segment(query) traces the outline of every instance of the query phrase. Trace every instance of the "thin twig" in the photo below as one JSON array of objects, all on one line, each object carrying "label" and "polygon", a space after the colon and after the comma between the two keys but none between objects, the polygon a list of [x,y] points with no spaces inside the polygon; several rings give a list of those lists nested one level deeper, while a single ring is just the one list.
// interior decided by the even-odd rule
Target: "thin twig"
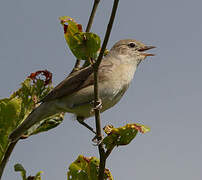
[{"label": "thin twig", "polygon": [[102,58],[104,54],[104,52],[106,48],[109,38],[113,24],[116,13],[117,8],[118,6],[119,0],[114,0],[114,3],[110,19],[107,27],[107,32],[106,30],[104,41],[102,45],[102,47],[100,51],[100,53],[95,65],[96,67],[97,68],[98,68],[101,62]]},{"label": "thin twig", "polygon": [[[89,19],[86,29],[86,32],[90,32],[90,30],[92,26],[93,22],[96,12],[97,8],[99,4],[100,0],[94,0],[93,8],[92,9]],[[73,69],[72,70],[70,74],[78,70],[80,67],[81,60],[77,59]]]},{"label": "thin twig", "polygon": [[1,160],[0,169],[0,179],[1,179],[4,169],[6,165],[13,150],[18,141],[17,141],[10,143],[6,151],[2,161]]},{"label": "thin twig", "polygon": [[94,0],[94,4],[92,9],[91,14],[89,18],[89,20],[86,28],[86,32],[90,32],[90,30],[92,26],[95,15],[98,5],[100,1],[101,0]]},{"label": "thin twig", "polygon": [[[96,62],[93,66],[94,70],[94,102],[95,112],[96,130],[98,142],[102,137],[101,128],[100,113],[100,109],[96,107],[100,104],[99,95],[98,76],[98,72],[99,66],[102,60],[109,38],[112,28],[116,12],[118,6],[119,0],[114,0],[114,2],[110,18],[105,35],[105,36],[100,53],[98,58]],[[100,156],[99,172],[99,176],[98,178],[99,180],[103,180],[104,178],[104,173],[106,161],[106,156],[104,146],[102,142],[101,142],[98,147]]]}]

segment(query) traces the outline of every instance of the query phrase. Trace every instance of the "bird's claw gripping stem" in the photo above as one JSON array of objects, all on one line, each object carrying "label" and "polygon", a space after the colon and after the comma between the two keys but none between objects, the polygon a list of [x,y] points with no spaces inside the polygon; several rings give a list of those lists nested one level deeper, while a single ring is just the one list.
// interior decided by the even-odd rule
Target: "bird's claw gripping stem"
[{"label": "bird's claw gripping stem", "polygon": [[94,111],[98,109],[99,110],[103,109],[102,108],[102,101],[100,98],[99,100],[95,102],[96,101],[92,101],[92,104],[96,107],[94,107],[91,109],[91,113],[95,112]]},{"label": "bird's claw gripping stem", "polygon": [[94,144],[92,145],[97,146],[101,144],[103,140],[103,136],[99,137],[96,135],[92,140]]}]

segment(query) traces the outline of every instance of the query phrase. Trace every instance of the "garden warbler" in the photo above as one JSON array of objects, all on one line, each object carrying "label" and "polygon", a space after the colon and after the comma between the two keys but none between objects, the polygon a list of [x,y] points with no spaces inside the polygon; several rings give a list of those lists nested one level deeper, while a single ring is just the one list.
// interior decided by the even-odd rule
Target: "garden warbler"
[{"label": "garden warbler", "polygon": [[[12,142],[17,140],[32,126],[36,123],[48,117],[57,113],[63,112],[67,112],[75,114],[79,122],[83,122],[87,118],[93,115],[92,110],[93,106],[94,94],[94,83],[93,68],[91,65],[87,67],[77,71],[71,74],[51,91],[41,102],[41,104],[33,110],[23,122],[10,134],[9,138]],[[99,67],[98,75],[99,79],[99,96],[101,100],[102,104],[101,112],[105,111],[115,105],[121,98],[128,88],[134,76],[136,70],[141,61],[145,59],[147,56],[151,56],[155,55],[144,52],[155,47],[153,46],[147,46],[140,42],[136,40],[130,39],[125,39],[117,42],[103,59]]]}]

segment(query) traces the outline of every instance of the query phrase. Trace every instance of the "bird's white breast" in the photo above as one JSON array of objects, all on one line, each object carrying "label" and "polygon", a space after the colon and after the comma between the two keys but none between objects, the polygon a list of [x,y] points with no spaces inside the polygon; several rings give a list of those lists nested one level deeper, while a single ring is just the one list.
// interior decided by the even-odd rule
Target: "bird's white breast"
[{"label": "bird's white breast", "polygon": [[111,86],[109,86],[109,82],[104,82],[100,88],[100,98],[102,99],[103,103],[103,111],[115,105],[121,98],[124,94],[128,88],[134,76],[134,74],[136,70],[136,66],[132,66],[128,64],[122,64],[121,66],[117,66],[116,68],[111,75],[110,82]]}]

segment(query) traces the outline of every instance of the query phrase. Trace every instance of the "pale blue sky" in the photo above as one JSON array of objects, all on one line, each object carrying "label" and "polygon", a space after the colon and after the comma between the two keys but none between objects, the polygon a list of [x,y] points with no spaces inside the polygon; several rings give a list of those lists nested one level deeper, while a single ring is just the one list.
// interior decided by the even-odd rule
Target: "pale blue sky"
[{"label": "pale blue sky", "polygon": [[[117,40],[128,38],[134,38],[142,41],[146,44],[158,46],[154,51],[158,56],[149,58],[140,65],[132,84],[121,101],[113,108],[102,114],[102,125],[109,123],[119,126],[132,122],[138,122],[150,126],[151,132],[144,135],[139,135],[129,146],[116,148],[107,161],[107,165],[116,180],[130,179],[173,180],[177,179],[182,180],[200,180],[202,176],[201,166],[202,158],[202,145],[201,141],[202,133],[202,85],[201,81],[202,73],[202,21],[201,0],[172,0],[168,1],[162,0],[155,0],[151,1],[145,0],[138,1],[126,0],[121,0],[108,46],[109,49]],[[55,85],[65,78],[73,66],[75,58],[67,48],[63,35],[63,31],[58,19],[59,16],[67,15],[72,17],[85,26],[87,22],[93,1],[69,0],[0,0],[0,80],[1,84],[0,91],[0,98],[8,97],[11,93],[19,87],[21,82],[32,72],[43,69],[47,69],[53,73],[53,81]],[[98,156],[97,149],[91,142],[93,135],[80,125],[68,114],[61,125],[49,132],[34,136],[18,143],[8,163],[2,180],[19,180],[21,175],[13,171],[14,163],[22,163],[27,170],[32,175],[41,170],[44,171],[43,180],[66,179],[67,166],[81,154],[88,156]],[[103,0],[100,4],[92,31],[103,37],[109,17],[113,1]],[[92,118],[86,121],[93,124],[95,120]]]}]

